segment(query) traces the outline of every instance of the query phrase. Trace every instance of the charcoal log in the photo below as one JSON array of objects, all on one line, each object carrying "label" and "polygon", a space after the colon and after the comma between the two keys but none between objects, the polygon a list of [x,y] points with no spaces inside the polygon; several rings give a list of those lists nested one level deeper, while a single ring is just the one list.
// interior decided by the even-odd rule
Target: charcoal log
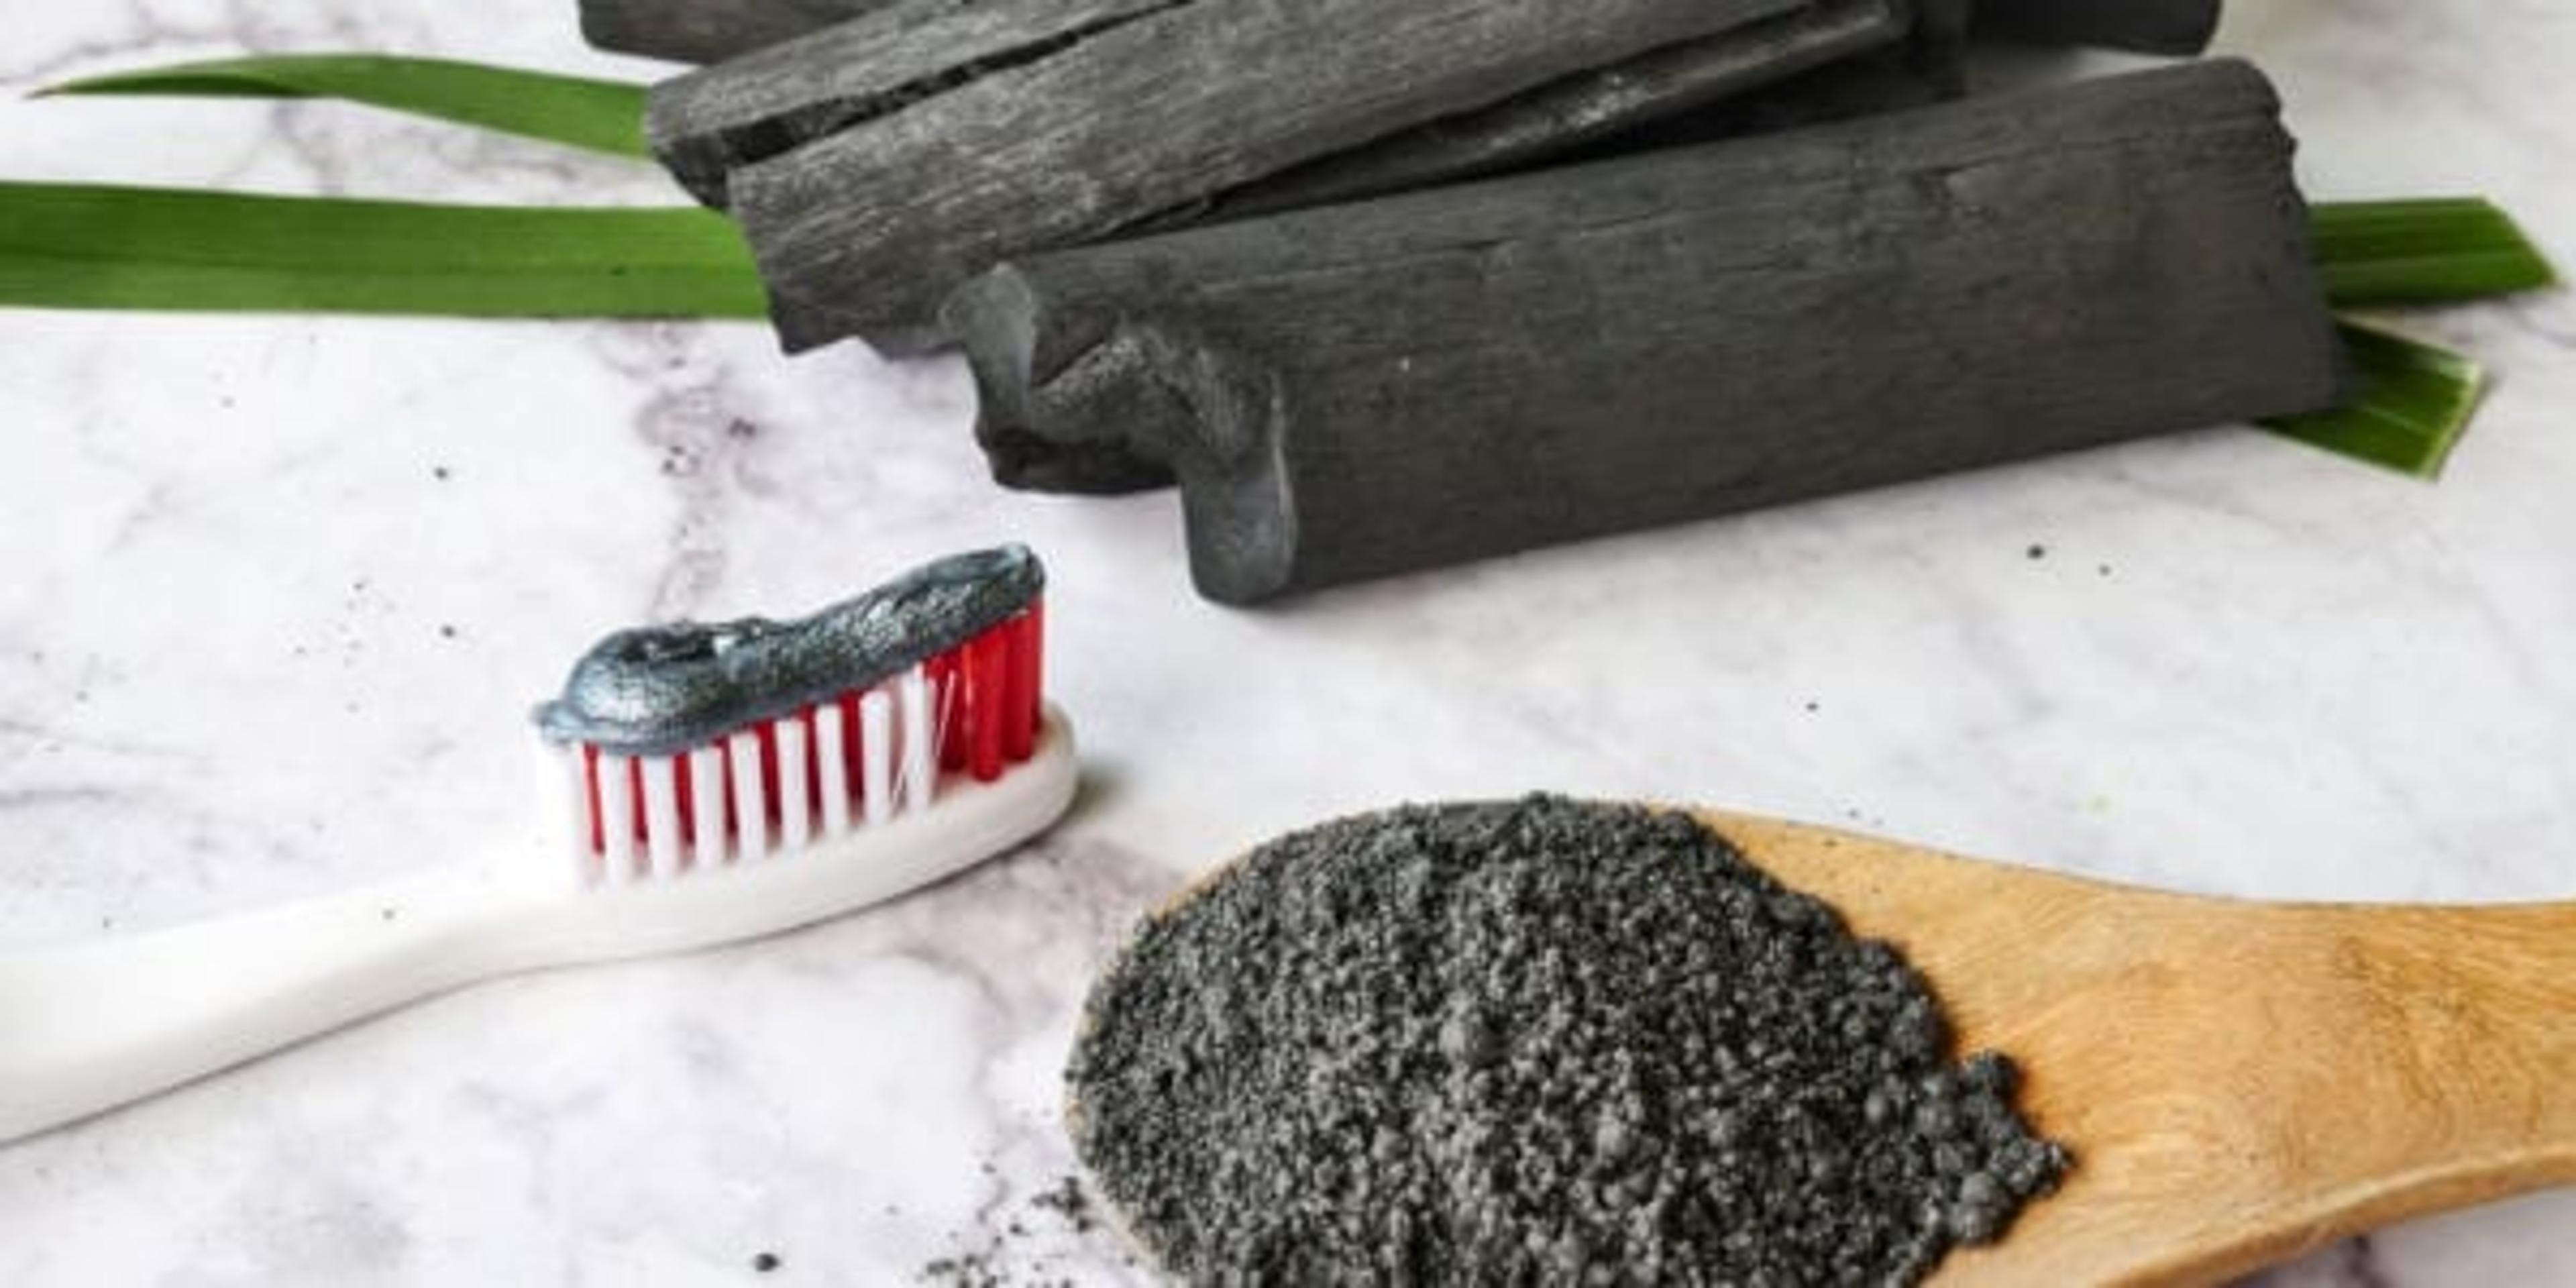
[{"label": "charcoal log", "polygon": [[[602,49],[697,63],[713,63],[805,35],[891,5],[897,0],[580,0],[582,30],[591,44]],[[1984,0],[1986,16],[1982,25],[2012,39],[2098,45],[2172,54],[2200,53],[2218,24],[2222,0]],[[1922,0],[1925,7],[1965,7],[1966,0]]]},{"label": "charcoal log", "polygon": [[2035,43],[2097,46],[2149,53],[2186,56],[2204,52],[2213,38],[2222,16],[2223,0],[1976,0],[1975,29],[1978,33]]},{"label": "charcoal log", "polygon": [[590,44],[600,49],[694,63],[716,62],[800,36],[894,4],[896,0],[580,0],[581,32]]},{"label": "charcoal log", "polygon": [[[1903,36],[1905,6],[1876,0],[1597,0],[1581,5],[1477,0],[1164,0],[907,0],[874,14],[656,87],[648,127],[657,151],[692,192],[735,211],[761,263],[783,339],[792,350],[859,333],[891,342],[934,336],[937,305],[956,285],[1009,254],[1080,243],[1202,209],[1211,200],[1311,161],[1379,143],[1402,131],[1493,110],[1519,140],[1537,119],[1595,128],[1564,109],[1588,103],[1644,112],[1586,74],[1754,27],[1752,55],[1729,44],[1722,76],[1659,68],[1678,101],[1696,102],[1753,78],[1742,60],[1768,54],[1782,75],[1855,43],[1854,15],[1882,41]],[[1425,182],[1502,163],[1527,143],[1433,146]],[[1822,11],[1839,22],[1808,23],[1810,40],[1777,39],[1782,21]],[[1332,196],[1360,190],[1335,180]]]},{"label": "charcoal log", "polygon": [[1178,212],[1192,217],[1231,218],[1389,194],[1521,168],[1584,149],[1666,119],[1689,115],[1810,71],[1902,45],[1913,32],[1913,5],[1903,0],[1826,0],[1608,67],[1578,73],[1490,108],[1424,126],[1295,168],[1222,195],[1204,212]]},{"label": "charcoal log", "polygon": [[1593,160],[1832,123],[1866,116],[1928,106],[1965,95],[1968,0],[1921,0],[1910,38],[1901,43],[1860,52],[1739,93],[1636,123],[1607,138],[1558,155],[1558,163]]},{"label": "charcoal log", "polygon": [[2347,383],[2271,86],[2248,65],[2217,61],[1702,147],[1023,258],[974,281],[949,306],[984,401],[984,434],[1006,483],[1075,486],[1159,466],[1180,479],[1195,582],[1212,599],[1239,603],[1576,539],[1884,485],[2156,433],[2337,406]]}]

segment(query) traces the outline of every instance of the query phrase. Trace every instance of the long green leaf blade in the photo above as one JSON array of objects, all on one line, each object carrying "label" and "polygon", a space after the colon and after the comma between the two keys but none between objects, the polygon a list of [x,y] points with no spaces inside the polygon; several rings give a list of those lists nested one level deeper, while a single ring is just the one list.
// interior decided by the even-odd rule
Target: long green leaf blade
[{"label": "long green leaf blade", "polygon": [[2431,303],[2475,299],[2550,286],[2558,280],[2552,265],[2508,214],[2484,199],[2457,198],[2319,204],[2310,211],[2316,257],[2323,271],[2330,301],[2338,307]]},{"label": "long green leaf blade", "polygon": [[2483,389],[2484,372],[2464,355],[2347,320],[2340,329],[2357,374],[2357,396],[2351,404],[2337,411],[2267,422],[2266,427],[2298,441],[2424,479],[2437,478],[2474,412]]},{"label": "long green leaf blade", "polygon": [[623,156],[650,156],[642,134],[644,90],[640,85],[438,59],[356,54],[300,54],[204,61],[129,71],[72,81],[39,92],[48,95],[151,95],[276,98],[335,98]]},{"label": "long green leaf blade", "polygon": [[697,208],[548,208],[437,205],[87,185],[0,183],[0,304],[70,308],[337,312],[504,317],[757,317],[765,314],[764,294],[747,248],[725,218]]}]

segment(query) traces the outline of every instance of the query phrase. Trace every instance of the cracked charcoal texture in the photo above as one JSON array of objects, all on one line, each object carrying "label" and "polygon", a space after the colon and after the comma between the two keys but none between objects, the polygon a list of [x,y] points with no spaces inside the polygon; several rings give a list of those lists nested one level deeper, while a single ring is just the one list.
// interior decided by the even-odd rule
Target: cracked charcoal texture
[{"label": "cracked charcoal texture", "polygon": [[1089,38],[1170,10],[1177,0],[900,0],[862,18],[666,81],[650,91],[646,128],[654,151],[681,184],[709,205],[728,205],[733,170],[785,155],[808,143],[858,127],[1003,73],[1044,61]]},{"label": "cracked charcoal texture", "polygon": [[714,62],[794,38],[853,17],[890,6],[898,0],[580,0],[580,18],[584,39],[599,49],[695,63]]},{"label": "cracked charcoal texture", "polygon": [[[1162,0],[907,0],[883,11],[656,87],[647,124],[656,151],[692,191],[728,206],[742,225],[765,277],[782,342],[796,350],[855,334],[898,352],[936,342],[938,305],[954,286],[1010,253],[1077,243],[1130,230],[1314,160],[1378,143],[1408,129],[1564,90],[1564,80],[1807,9],[1809,0],[1598,0],[1581,6],[1480,0]],[[1541,118],[1588,132],[1587,110],[1624,110],[1616,80],[1577,86]],[[1477,142],[1464,157],[1439,147],[1421,181],[1500,163]],[[1871,40],[1901,40],[1905,28],[1884,2],[1836,0],[1819,8],[1880,11]],[[1803,40],[1784,44],[1782,75],[1820,56]],[[1685,75],[1674,82],[1690,101],[1717,90]]]},{"label": "cracked charcoal texture", "polygon": [[2211,60],[1804,130],[1018,258],[960,289],[946,310],[979,387],[979,434],[1005,484],[1101,492],[1152,482],[1159,468],[1180,482],[1195,584],[1212,600],[1247,603],[1557,543],[1895,484],[2133,438],[2340,405],[2349,375],[2317,271],[2276,93],[2250,65]]},{"label": "cracked charcoal texture", "polygon": [[1945,1020],[1927,986],[1887,944],[1853,938],[1827,906],[1778,885],[1687,815],[1535,796],[1516,802],[1412,808],[1333,823],[1268,844],[1176,907],[1149,919],[1096,985],[1067,1074],[1076,1144],[1130,1234],[1191,1284],[1907,1285],[1926,1277],[1952,1245],[2000,1239],[2023,1204],[2051,1190],[2070,1160],[2013,1112],[2014,1066],[1994,1052],[1950,1064]]},{"label": "cracked charcoal texture", "polygon": [[1522,169],[1616,140],[1663,121],[1690,115],[1856,57],[1902,47],[1915,19],[1908,0],[1823,0],[1609,66],[1577,73],[1487,108],[1430,124],[1299,166],[1226,193],[1165,223],[1224,220],[1419,189],[1441,183]]},{"label": "cracked charcoal texture", "polygon": [[[899,0],[580,0],[583,35],[597,48],[688,62],[711,63],[792,39],[893,5]],[[2011,38],[2132,48],[2154,53],[2187,54],[2202,50],[2218,23],[2222,0],[1981,0],[1981,24]],[[1961,6],[1965,0],[1928,0],[1926,7]]]}]

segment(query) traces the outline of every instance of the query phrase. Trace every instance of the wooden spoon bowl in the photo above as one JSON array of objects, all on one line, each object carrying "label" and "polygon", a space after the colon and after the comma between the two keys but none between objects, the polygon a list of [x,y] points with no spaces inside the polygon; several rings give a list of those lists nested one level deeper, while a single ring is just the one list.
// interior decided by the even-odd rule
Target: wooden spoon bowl
[{"label": "wooden spoon bowl", "polygon": [[2002,1243],[1952,1252],[1934,1285],[2177,1286],[2220,1282],[2380,1225],[2576,1181],[2576,903],[2486,908],[2261,904],[2134,889],[1969,860],[1901,844],[1773,820],[1711,812],[1697,815],[1780,882],[1833,904],[1856,933],[1894,943],[1937,990],[1965,1049],[2003,1049],[2024,1069],[2020,1107],[2039,1132],[2068,1146],[2078,1162],[2060,1191],[2027,1207]]}]

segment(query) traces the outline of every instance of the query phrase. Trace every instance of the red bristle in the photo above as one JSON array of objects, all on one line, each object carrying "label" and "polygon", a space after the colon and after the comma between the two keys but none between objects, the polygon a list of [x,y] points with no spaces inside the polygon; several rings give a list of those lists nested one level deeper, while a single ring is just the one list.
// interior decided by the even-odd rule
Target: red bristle
[{"label": "red bristle", "polygon": [[845,780],[842,789],[846,798],[856,801],[861,796],[862,772],[862,756],[868,752],[862,745],[860,709],[863,693],[855,690],[842,694],[838,699],[844,733],[845,762],[844,767]]},{"label": "red bristle", "polygon": [[765,814],[773,839],[782,820],[780,791],[778,785],[782,782],[775,721],[764,720],[755,725],[759,746],[758,762],[765,787],[764,796]]},{"label": "red bristle", "polygon": [[714,745],[718,748],[723,788],[723,805],[727,840],[738,840],[741,834],[741,812],[733,758],[725,739],[719,738]]},{"label": "red bristle", "polygon": [[598,769],[600,756],[599,748],[594,744],[584,743],[581,747],[586,796],[588,843],[593,853],[604,853],[604,841],[602,791]]},{"label": "red bristle", "polygon": [[675,780],[678,830],[684,844],[695,835],[695,806],[690,768],[691,751],[683,750],[673,756],[673,775]]},{"label": "red bristle", "polygon": [[1020,659],[1020,665],[1028,668],[1028,733],[1035,734],[1046,728],[1046,600],[1028,600],[1028,616],[1023,627],[1028,633],[1028,650]]},{"label": "red bristle", "polygon": [[962,733],[961,673],[963,646],[936,655],[925,663],[925,673],[931,690],[939,767],[943,771],[958,771],[966,767],[967,749]]},{"label": "red bristle", "polygon": [[990,782],[1000,778],[1004,762],[1005,724],[1015,723],[1006,717],[1010,666],[1008,635],[1006,628],[994,628],[970,640],[965,647],[962,703],[964,733],[969,744],[968,769],[979,782]]},{"label": "red bristle", "polygon": [[648,810],[644,785],[644,761],[641,756],[628,759],[629,791],[633,834],[639,845],[649,842]]},{"label": "red bristle", "polygon": [[1005,724],[1003,739],[1005,755],[1014,763],[1026,761],[1033,754],[1039,716],[1038,684],[1040,679],[1038,614],[1035,605],[1005,627],[1008,650],[1008,681],[1005,698],[1000,708]]}]

